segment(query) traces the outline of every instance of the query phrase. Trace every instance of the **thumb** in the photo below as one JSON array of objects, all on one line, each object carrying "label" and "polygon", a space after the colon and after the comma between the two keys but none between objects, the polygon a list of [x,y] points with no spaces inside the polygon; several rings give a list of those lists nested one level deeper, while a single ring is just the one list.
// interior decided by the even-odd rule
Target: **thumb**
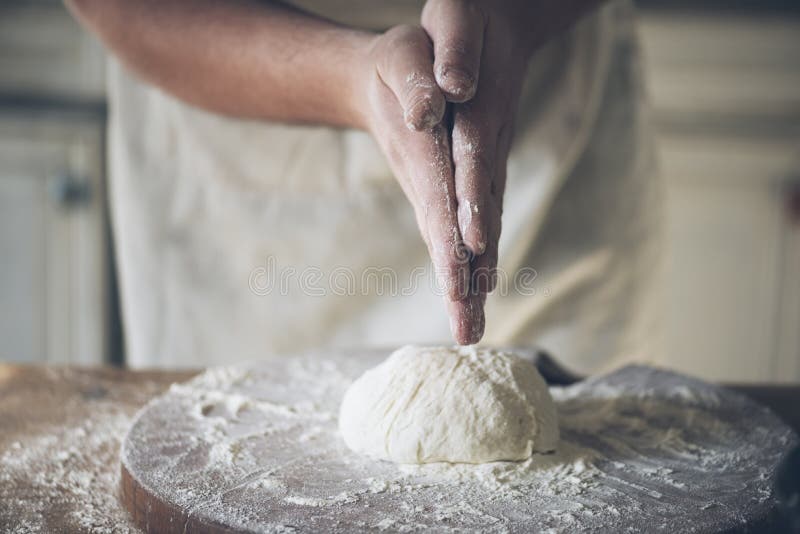
[{"label": "thumb", "polygon": [[458,103],[470,100],[476,92],[484,37],[485,17],[476,5],[460,0],[429,0],[423,10],[422,17],[422,25],[433,41],[435,62],[434,69],[437,82],[449,101]]},{"label": "thumb", "polygon": [[433,49],[429,38],[420,27],[410,26],[400,26],[390,29],[385,36],[387,42],[380,52],[377,64],[378,73],[384,83],[395,95],[403,110],[405,125],[412,130],[427,130],[440,122],[444,115],[446,103],[444,96],[436,83],[433,72]]}]

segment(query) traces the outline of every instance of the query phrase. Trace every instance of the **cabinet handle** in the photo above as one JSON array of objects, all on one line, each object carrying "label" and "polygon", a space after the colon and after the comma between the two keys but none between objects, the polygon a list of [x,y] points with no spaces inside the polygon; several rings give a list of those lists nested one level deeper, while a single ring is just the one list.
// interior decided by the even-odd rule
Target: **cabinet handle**
[{"label": "cabinet handle", "polygon": [[75,209],[85,207],[90,203],[92,195],[92,189],[88,180],[76,176],[70,173],[61,173],[54,179],[51,189],[51,193],[54,201],[61,207],[65,209]]}]

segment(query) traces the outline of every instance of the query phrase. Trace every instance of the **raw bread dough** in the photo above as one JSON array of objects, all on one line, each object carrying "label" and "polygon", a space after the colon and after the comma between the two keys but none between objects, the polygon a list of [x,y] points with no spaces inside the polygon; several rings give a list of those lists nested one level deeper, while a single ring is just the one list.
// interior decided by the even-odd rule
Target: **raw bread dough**
[{"label": "raw bread dough", "polygon": [[339,428],[346,443],[352,450],[377,458],[402,463],[418,464],[431,462],[480,463],[502,460],[523,460],[538,452],[554,451],[559,437],[556,410],[545,382],[531,363],[511,353],[473,347],[426,347],[406,346],[397,350],[383,363],[367,371],[350,386],[345,395],[340,409]]}]

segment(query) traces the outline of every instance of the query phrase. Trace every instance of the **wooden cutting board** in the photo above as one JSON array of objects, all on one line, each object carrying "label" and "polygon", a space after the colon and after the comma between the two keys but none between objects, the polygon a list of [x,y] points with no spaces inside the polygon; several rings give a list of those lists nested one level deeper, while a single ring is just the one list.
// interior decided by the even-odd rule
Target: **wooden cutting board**
[{"label": "wooden cutting board", "polygon": [[313,353],[303,357],[213,369],[152,401],[139,413],[123,443],[121,458],[121,491],[123,502],[138,524],[150,532],[344,532],[356,529],[397,530],[565,531],[680,531],[713,532],[769,525],[775,505],[771,481],[780,458],[799,441],[796,435],[767,409],[731,391],[671,372],[635,366],[562,388],[552,388],[558,407],[562,439],[556,454],[536,455],[526,463],[501,462],[479,466],[437,464],[403,467],[358,456],[347,449],[335,430],[338,405],[347,385],[364,370],[386,358],[386,352]]}]

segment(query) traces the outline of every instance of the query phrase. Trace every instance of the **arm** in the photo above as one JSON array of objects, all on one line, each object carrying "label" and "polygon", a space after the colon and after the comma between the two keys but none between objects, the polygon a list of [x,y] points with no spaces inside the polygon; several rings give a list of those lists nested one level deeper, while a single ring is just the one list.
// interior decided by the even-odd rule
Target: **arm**
[{"label": "arm", "polygon": [[151,83],[192,104],[215,112],[242,117],[282,121],[322,123],[341,126],[365,127],[364,118],[351,97],[356,91],[352,65],[366,63],[368,44],[375,38],[373,34],[342,27],[274,2],[261,2],[253,0],[66,0],[68,7],[91,30],[129,67]]},{"label": "arm", "polygon": [[472,306],[466,297],[470,266],[463,261],[448,133],[442,124],[446,101],[433,76],[433,45],[421,26],[399,26],[379,35],[346,28],[270,1],[242,0],[65,0],[76,16],[133,70],[170,93],[193,104],[219,113],[258,119],[318,123],[361,128],[370,131],[377,140],[412,207],[441,284],[445,287],[455,338],[462,343],[477,343],[483,332],[483,306]]}]

